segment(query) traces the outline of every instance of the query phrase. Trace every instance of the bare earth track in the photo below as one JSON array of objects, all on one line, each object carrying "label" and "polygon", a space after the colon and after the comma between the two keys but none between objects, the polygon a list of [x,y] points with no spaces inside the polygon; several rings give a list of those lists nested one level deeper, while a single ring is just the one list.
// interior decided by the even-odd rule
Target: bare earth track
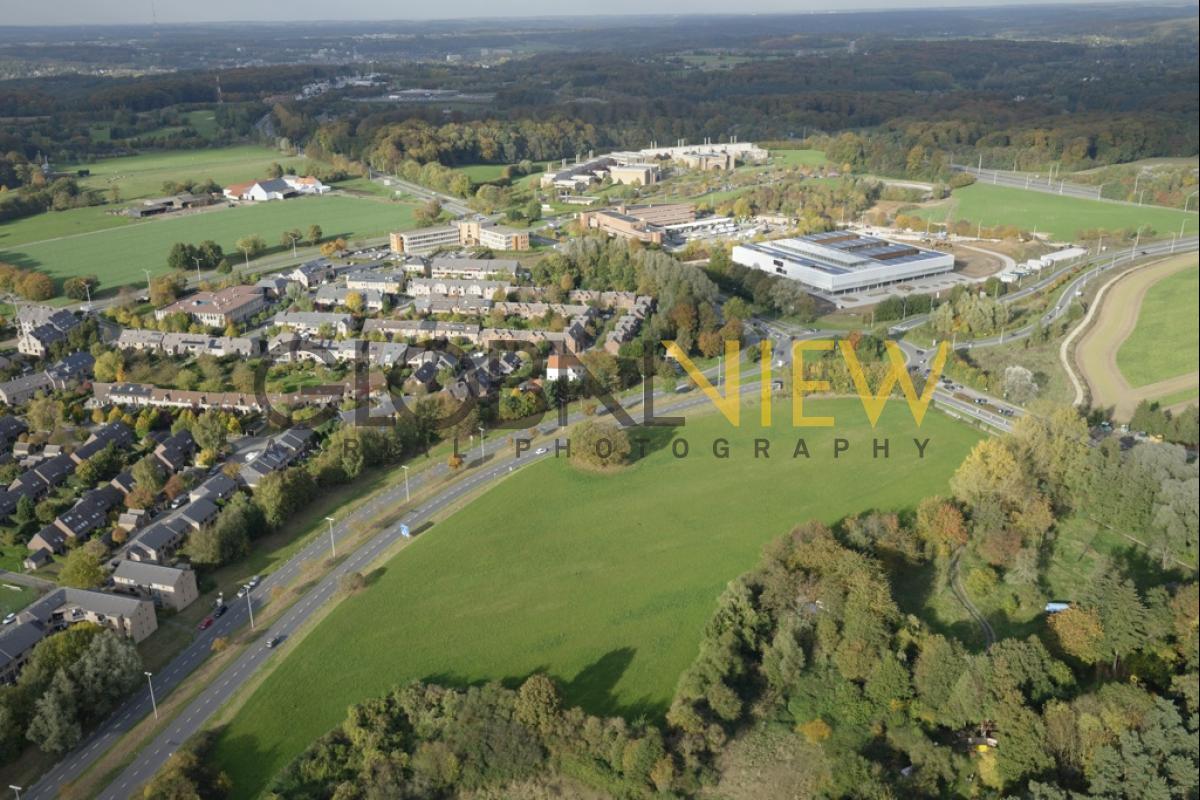
[{"label": "bare earth track", "polygon": [[1123,274],[1112,281],[1096,299],[1098,305],[1093,323],[1083,332],[1075,352],[1075,361],[1090,393],[1092,405],[1098,407],[1114,407],[1114,418],[1127,421],[1141,400],[1163,397],[1200,386],[1200,371],[1194,371],[1136,388],[1132,387],[1122,374],[1117,363],[1117,351],[1134,330],[1146,292],[1157,282],[1194,264],[1196,256],[1186,255],[1155,262]]}]

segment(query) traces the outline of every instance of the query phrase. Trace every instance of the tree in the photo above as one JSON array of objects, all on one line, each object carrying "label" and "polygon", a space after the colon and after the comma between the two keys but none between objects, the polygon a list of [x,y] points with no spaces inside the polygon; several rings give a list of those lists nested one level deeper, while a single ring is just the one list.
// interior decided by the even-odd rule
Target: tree
[{"label": "tree", "polygon": [[228,430],[220,412],[209,410],[199,416],[191,428],[191,432],[198,447],[207,450],[219,453],[225,446],[228,435]]},{"label": "tree", "polygon": [[323,231],[320,225],[316,224],[311,224],[307,231],[306,240],[309,245],[314,246],[318,245],[321,243],[323,236]]},{"label": "tree", "polygon": [[162,308],[176,301],[182,293],[186,285],[186,278],[182,272],[174,272],[170,274],[153,277],[150,282],[149,289],[150,302],[157,308]]},{"label": "tree", "polygon": [[962,512],[951,502],[943,498],[929,496],[918,504],[916,519],[916,531],[918,536],[940,556],[944,556],[967,542],[967,528]]},{"label": "tree", "polygon": [[443,210],[440,201],[435,198],[432,198],[414,212],[414,219],[418,225],[423,227],[430,226],[436,223],[441,216]]},{"label": "tree", "polygon": [[27,407],[26,418],[31,429],[35,431],[53,431],[61,418],[63,410],[63,404],[51,396],[39,393],[30,400]]},{"label": "tree", "polygon": [[266,524],[273,528],[279,527],[298,509],[307,503],[312,498],[315,486],[309,472],[302,468],[289,468],[266,476],[255,490],[254,502],[261,510]]},{"label": "tree", "polygon": [[113,382],[121,380],[124,373],[124,358],[121,352],[117,350],[111,350],[100,354],[95,360],[94,369],[95,380],[103,382]]},{"label": "tree", "polygon": [[75,300],[87,300],[95,291],[99,284],[99,279],[94,275],[87,275],[85,276],[76,276],[69,278],[64,281],[63,288],[64,294],[68,297]]},{"label": "tree", "polygon": [[67,586],[78,588],[93,588],[103,585],[107,578],[107,574],[100,557],[90,547],[78,547],[68,553],[59,576],[60,582]]},{"label": "tree", "polygon": [[165,482],[164,471],[158,459],[152,454],[148,454],[133,465],[131,472],[135,487],[148,491],[155,495],[161,490]]},{"label": "tree", "polygon": [[266,248],[265,240],[260,236],[255,234],[240,237],[235,244],[236,248],[243,254],[246,264],[248,265],[250,258],[259,256]]},{"label": "tree", "polygon": [[631,451],[630,443],[626,432],[615,424],[609,421],[593,419],[585,419],[575,425],[570,436],[571,458],[575,463],[597,468],[615,467],[625,463]]},{"label": "tree", "polygon": [[54,296],[55,288],[53,280],[47,275],[43,273],[30,271],[23,276],[17,286],[17,291],[24,299],[32,301],[44,301]]},{"label": "tree", "polygon": [[1104,632],[1099,615],[1095,610],[1073,607],[1050,615],[1048,622],[1064,652],[1088,664],[1093,664],[1105,658],[1107,654],[1104,650]]},{"label": "tree", "polygon": [[364,307],[364,300],[362,292],[352,291],[347,292],[344,302],[347,309],[353,313],[361,313]]},{"label": "tree", "polygon": [[82,729],[77,713],[76,688],[64,669],[58,669],[48,689],[35,703],[33,716],[27,729],[26,737],[37,745],[43,752],[61,754],[73,748],[81,739]]},{"label": "tree", "polygon": [[229,795],[232,785],[227,775],[216,768],[214,759],[210,755],[213,743],[213,734],[205,733],[182,747],[171,755],[164,766],[144,788],[140,796],[148,800],[195,800],[204,799],[221,800]]}]

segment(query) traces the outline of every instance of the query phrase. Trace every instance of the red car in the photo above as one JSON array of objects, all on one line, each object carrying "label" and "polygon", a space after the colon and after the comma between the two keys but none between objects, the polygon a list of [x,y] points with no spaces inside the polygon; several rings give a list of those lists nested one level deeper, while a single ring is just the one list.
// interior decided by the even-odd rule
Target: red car
[{"label": "red car", "polygon": [[214,617],[208,616],[199,624],[198,629],[202,631],[206,630],[212,626],[214,622]]}]

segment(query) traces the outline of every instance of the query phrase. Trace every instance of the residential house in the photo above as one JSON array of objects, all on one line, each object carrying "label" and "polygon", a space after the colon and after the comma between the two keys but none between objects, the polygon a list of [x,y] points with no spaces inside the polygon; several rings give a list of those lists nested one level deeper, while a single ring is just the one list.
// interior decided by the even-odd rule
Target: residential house
[{"label": "residential house", "polygon": [[333,278],[334,268],[331,262],[325,258],[319,258],[300,265],[287,274],[288,279],[301,285],[306,291],[310,289]]},{"label": "residential house", "polygon": [[246,485],[252,489],[256,488],[267,475],[283,469],[303,457],[308,451],[313,433],[309,428],[294,427],[274,437],[260,453],[242,466],[238,477]]},{"label": "residential house", "polygon": [[76,465],[80,464],[96,455],[110,445],[119,448],[129,447],[133,441],[133,431],[123,422],[119,421],[103,425],[96,430],[89,438],[72,453],[71,457]]},{"label": "residential house", "polygon": [[320,335],[321,329],[326,326],[336,335],[347,335],[354,329],[355,323],[353,317],[347,314],[316,312],[288,311],[276,314],[273,320],[273,326],[281,328],[286,328],[304,335]]},{"label": "residential house", "polygon": [[189,492],[189,499],[192,503],[204,498],[214,502],[222,502],[228,500],[237,491],[238,485],[235,480],[222,472],[218,472],[209,477]]},{"label": "residential house", "polygon": [[414,297],[445,296],[471,296],[492,299],[497,291],[507,292],[511,285],[508,281],[499,281],[473,278],[469,279],[434,278],[415,278],[409,281],[407,290],[408,294]]},{"label": "residential house", "polygon": [[557,353],[553,352],[547,357],[546,368],[546,378],[551,381],[558,380],[577,381],[582,380],[585,372],[582,364],[576,356],[570,352]]},{"label": "residential house", "polygon": [[347,306],[347,298],[352,293],[357,293],[363,309],[373,312],[380,312],[385,308],[384,295],[376,289],[352,289],[347,286],[324,285],[318,288],[313,301],[317,307],[328,308]]},{"label": "residential house", "polygon": [[165,439],[156,446],[154,454],[168,473],[178,472],[189,465],[197,447],[190,431],[183,429]]},{"label": "residential house", "polygon": [[22,405],[37,394],[64,390],[75,387],[91,378],[95,359],[87,352],[78,352],[70,354],[54,365],[43,370],[0,383],[0,401],[10,406]]},{"label": "residential house", "polygon": [[386,295],[398,295],[403,292],[406,278],[403,272],[393,271],[372,271],[359,269],[346,275],[346,289],[358,291],[374,291]]},{"label": "residential house", "polygon": [[147,526],[126,544],[126,554],[129,559],[142,562],[164,563],[172,557],[184,543],[188,534],[194,529],[187,521],[178,516],[174,515]]},{"label": "residential house", "polygon": [[80,324],[81,320],[69,311],[38,305],[22,306],[18,311],[17,327],[18,331],[18,351],[23,354],[41,358],[45,358],[54,343],[64,341],[68,333]]},{"label": "residential house", "polygon": [[299,194],[306,195],[319,195],[324,194],[330,191],[330,187],[324,184],[319,179],[309,176],[283,175],[282,179],[286,184]]},{"label": "residential house", "polygon": [[214,521],[220,510],[213,500],[203,497],[184,505],[176,514],[194,529],[199,530]]},{"label": "residential house", "polygon": [[179,568],[144,562],[122,559],[113,573],[112,578],[114,586],[133,595],[150,598],[156,606],[181,611],[197,599],[199,595],[195,573],[189,568]]}]

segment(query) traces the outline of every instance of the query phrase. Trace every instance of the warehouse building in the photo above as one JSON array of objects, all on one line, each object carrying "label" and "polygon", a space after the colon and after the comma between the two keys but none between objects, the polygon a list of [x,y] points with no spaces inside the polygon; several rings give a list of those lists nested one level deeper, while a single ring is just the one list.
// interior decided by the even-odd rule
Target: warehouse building
[{"label": "warehouse building", "polygon": [[846,231],[831,231],[794,238],[758,243],[738,245],[733,248],[732,257],[735,263],[791,278],[813,291],[833,295],[862,290],[949,272],[954,269],[954,255]]}]

